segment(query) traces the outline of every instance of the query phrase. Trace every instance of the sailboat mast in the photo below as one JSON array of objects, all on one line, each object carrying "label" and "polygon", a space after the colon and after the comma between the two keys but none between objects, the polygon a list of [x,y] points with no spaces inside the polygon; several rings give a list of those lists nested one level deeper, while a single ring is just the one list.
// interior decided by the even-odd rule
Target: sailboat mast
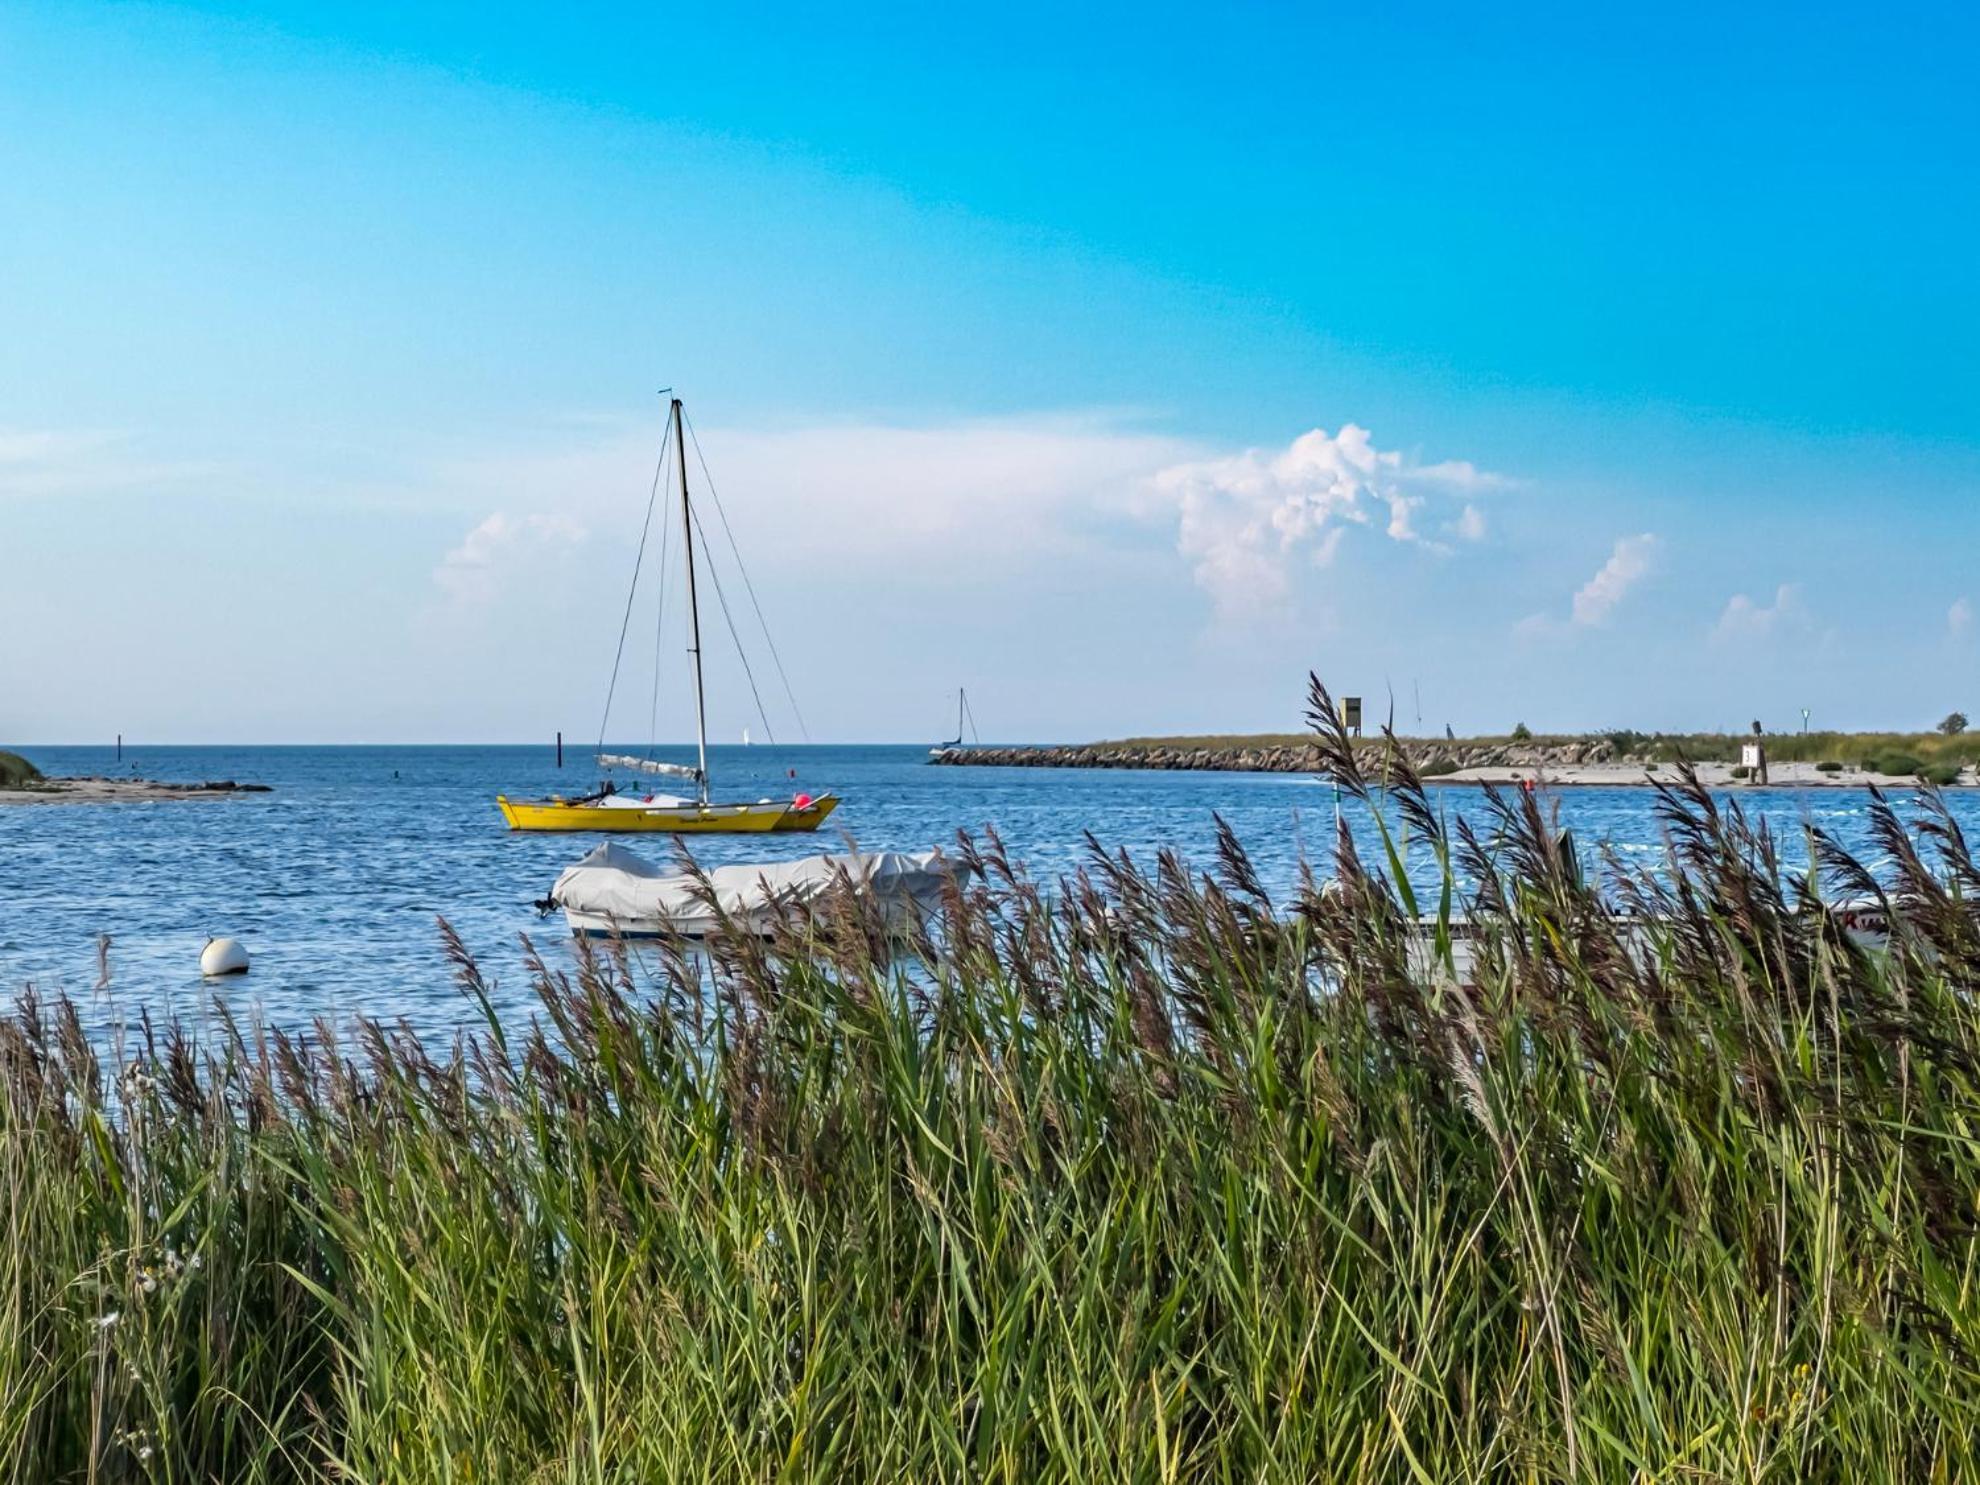
[{"label": "sailboat mast", "polygon": [[678,397],[672,399],[671,410],[677,447],[681,512],[683,526],[690,633],[689,650],[693,660],[697,729],[699,801],[705,806],[709,800],[705,704],[698,608],[693,550],[694,540],[693,520],[686,473],[682,402]]}]

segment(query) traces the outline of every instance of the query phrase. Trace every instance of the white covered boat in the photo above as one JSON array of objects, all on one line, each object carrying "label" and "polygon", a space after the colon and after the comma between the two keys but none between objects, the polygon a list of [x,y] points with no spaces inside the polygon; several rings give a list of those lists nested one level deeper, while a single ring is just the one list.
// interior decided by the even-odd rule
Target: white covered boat
[{"label": "white covered boat", "polygon": [[558,877],[548,903],[562,910],[574,935],[589,937],[655,938],[660,937],[703,938],[717,931],[722,917],[756,932],[767,932],[781,909],[819,902],[841,884],[875,906],[889,931],[905,931],[940,908],[945,886],[967,874],[966,864],[937,850],[919,853],[884,852],[813,855],[790,861],[717,867],[705,873],[720,915],[697,880],[685,872],[658,867],[609,840],[599,845]]}]

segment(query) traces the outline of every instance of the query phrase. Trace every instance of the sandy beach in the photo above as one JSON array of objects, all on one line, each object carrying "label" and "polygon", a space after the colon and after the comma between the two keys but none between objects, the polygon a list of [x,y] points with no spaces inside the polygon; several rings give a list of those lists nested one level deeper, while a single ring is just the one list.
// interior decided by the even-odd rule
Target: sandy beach
[{"label": "sandy beach", "polygon": [[[1516,784],[1529,779],[1544,787],[1640,787],[1653,780],[1675,782],[1679,776],[1676,766],[1633,763],[1581,763],[1553,765],[1473,767],[1424,779],[1427,785]],[[1758,790],[1877,787],[1889,790],[1915,789],[1920,781],[1914,776],[1885,774],[1854,767],[1825,771],[1812,762],[1770,763],[1767,783],[1734,776],[1732,764],[1704,763],[1693,765],[1700,782],[1713,789]],[[1969,787],[1975,782],[1973,770],[1967,769],[1954,787]]]}]

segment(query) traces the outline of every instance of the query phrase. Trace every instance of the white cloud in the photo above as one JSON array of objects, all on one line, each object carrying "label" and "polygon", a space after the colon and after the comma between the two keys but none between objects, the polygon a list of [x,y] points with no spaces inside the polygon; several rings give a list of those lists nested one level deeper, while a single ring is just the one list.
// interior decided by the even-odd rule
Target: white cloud
[{"label": "white cloud", "polygon": [[86,433],[46,430],[0,429],[0,470],[10,475],[19,470],[35,468],[72,461],[79,455],[90,453],[116,441],[116,434]]},{"label": "white cloud", "polygon": [[1515,625],[1515,634],[1530,638],[1562,633],[1572,629],[1585,629],[1603,626],[1620,603],[1654,569],[1661,544],[1660,537],[1648,532],[1618,538],[1603,566],[1575,592],[1571,601],[1569,618],[1564,622],[1543,613],[1530,615]]},{"label": "white cloud", "polygon": [[445,554],[432,577],[444,596],[456,606],[480,606],[492,601],[507,585],[548,554],[561,554],[583,540],[585,529],[566,517],[540,514],[513,517],[497,511],[481,522],[454,548]]},{"label": "white cloud", "polygon": [[[1291,595],[1293,559],[1302,552],[1315,565],[1330,563],[1350,525],[1369,526],[1385,512],[1382,528],[1390,540],[1443,552],[1449,549],[1422,536],[1416,519],[1429,503],[1504,485],[1505,481],[1460,460],[1423,466],[1402,453],[1375,448],[1368,430],[1349,423],[1334,434],[1315,428],[1279,451],[1252,449],[1236,455],[1188,461],[1162,469],[1154,478],[1155,489],[1179,511],[1178,551],[1190,562],[1196,583],[1211,595],[1223,616],[1254,616],[1282,608]],[[1471,541],[1483,536],[1483,518],[1468,504],[1449,529]]]},{"label": "white cloud", "polygon": [[1572,598],[1571,621],[1575,626],[1588,627],[1603,624],[1622,599],[1653,569],[1659,540],[1652,532],[1618,538],[1607,562]]},{"label": "white cloud", "polygon": [[1809,617],[1797,585],[1787,582],[1778,587],[1771,604],[1762,603],[1743,593],[1732,595],[1713,630],[1714,640],[1724,643],[1752,642],[1766,639],[1785,630],[1807,627]]},{"label": "white cloud", "polygon": [[[1359,426],[1309,432],[1282,450],[1219,455],[1201,444],[1131,426],[1122,414],[1091,412],[906,427],[871,423],[764,429],[703,428],[699,440],[746,559],[774,582],[778,570],[807,577],[828,562],[841,574],[898,584],[903,572],[978,585],[1014,576],[1032,579],[1052,560],[1146,564],[1158,554],[1135,537],[1170,522],[1189,573],[1225,616],[1283,609],[1298,565],[1327,566],[1348,531],[1360,526],[1402,545],[1442,553],[1484,539],[1485,518],[1472,497],[1508,483],[1461,460],[1423,465],[1400,453],[1378,449]],[[442,562],[435,581],[462,598],[492,590],[495,547],[511,545],[529,531],[530,513],[555,512],[614,544],[634,542],[664,433],[657,419],[634,426],[547,429],[538,448],[456,461],[435,469],[425,488],[467,509],[502,512],[511,527],[479,530]],[[705,481],[695,445],[689,444],[690,477],[699,497]]]},{"label": "white cloud", "polygon": [[[968,421],[928,427],[849,423],[778,429],[703,428],[698,439],[746,557],[754,564],[815,570],[821,561],[898,575],[902,564],[973,571],[991,563],[1080,547],[1096,517],[1144,515],[1144,488],[1157,469],[1202,451],[1183,440],[1122,427],[1117,419],[1098,415]],[[664,435],[657,422],[547,448],[454,462],[439,477],[469,508],[564,512],[608,540],[635,540]],[[691,442],[688,469],[698,499],[705,499],[702,465]]]},{"label": "white cloud", "polygon": [[1947,623],[1948,633],[1951,638],[1958,639],[1962,638],[1971,630],[1974,618],[1974,610],[1970,601],[1964,597],[1959,597],[1951,604],[1947,612]]},{"label": "white cloud", "polygon": [[210,471],[213,466],[147,457],[133,435],[113,431],[0,428],[0,498],[111,494],[176,486]]},{"label": "white cloud", "polygon": [[1186,441],[1122,426],[1105,415],[966,421],[937,427],[851,426],[760,432],[710,432],[704,440],[722,492],[746,492],[757,507],[776,509],[780,541],[795,536],[815,550],[836,551],[863,563],[892,565],[904,557],[928,557],[968,565],[1084,547],[1095,520],[1140,514],[1140,491],[1154,470],[1201,452]]}]

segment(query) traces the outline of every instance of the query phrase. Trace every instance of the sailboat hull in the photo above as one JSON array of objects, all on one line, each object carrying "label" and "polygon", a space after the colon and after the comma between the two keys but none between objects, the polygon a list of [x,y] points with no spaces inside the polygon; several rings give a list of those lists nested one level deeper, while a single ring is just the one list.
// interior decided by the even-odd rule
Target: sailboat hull
[{"label": "sailboat hull", "polygon": [[815,832],[840,802],[832,794],[815,797],[801,808],[791,803],[768,802],[659,805],[643,808],[556,799],[514,801],[499,795],[496,803],[511,831],[550,832],[685,833]]}]

